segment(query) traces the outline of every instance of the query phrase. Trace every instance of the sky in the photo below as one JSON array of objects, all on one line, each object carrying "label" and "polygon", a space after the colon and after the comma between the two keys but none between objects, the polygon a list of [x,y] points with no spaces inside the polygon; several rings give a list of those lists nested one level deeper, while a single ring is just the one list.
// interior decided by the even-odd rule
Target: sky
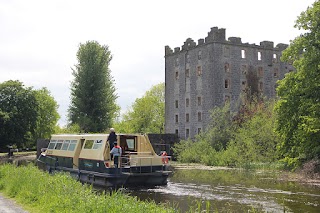
[{"label": "sky", "polygon": [[111,73],[115,81],[118,97],[117,101],[123,113],[130,108],[136,99],[141,97],[154,85],[164,82],[165,70],[164,48],[167,44],[172,48],[181,47],[187,38],[192,38],[196,43],[200,38],[205,38],[212,27],[226,28],[226,37],[241,37],[243,43],[254,43],[258,44],[262,41],[273,41],[275,45],[279,43],[288,43],[302,33],[293,27],[297,17],[311,5],[315,0],[181,0],[116,0],[87,0],[0,0],[0,83],[10,80],[19,80],[27,87],[38,89],[46,87],[59,105],[58,111],[60,115],[59,126],[67,125],[67,112],[70,102],[70,84],[73,79],[72,70],[77,63],[76,55],[80,43],[93,40],[98,42],[102,45],[108,45],[113,57],[110,65]]}]

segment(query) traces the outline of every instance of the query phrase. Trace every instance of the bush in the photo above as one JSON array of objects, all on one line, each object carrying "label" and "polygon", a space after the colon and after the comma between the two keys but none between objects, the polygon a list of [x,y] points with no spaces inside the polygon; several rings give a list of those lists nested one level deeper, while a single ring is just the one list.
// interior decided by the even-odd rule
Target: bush
[{"label": "bush", "polygon": [[320,179],[320,160],[318,159],[313,159],[303,164],[303,166],[300,172],[302,174],[306,177],[308,178],[315,179]]}]

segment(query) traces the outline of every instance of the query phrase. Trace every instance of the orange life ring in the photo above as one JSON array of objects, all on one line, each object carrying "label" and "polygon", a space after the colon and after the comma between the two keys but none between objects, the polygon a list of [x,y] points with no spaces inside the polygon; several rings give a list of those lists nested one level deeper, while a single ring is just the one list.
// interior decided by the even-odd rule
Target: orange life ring
[{"label": "orange life ring", "polygon": [[167,164],[168,163],[168,159],[167,154],[166,152],[163,152],[161,156],[162,156],[162,160],[163,164]]}]

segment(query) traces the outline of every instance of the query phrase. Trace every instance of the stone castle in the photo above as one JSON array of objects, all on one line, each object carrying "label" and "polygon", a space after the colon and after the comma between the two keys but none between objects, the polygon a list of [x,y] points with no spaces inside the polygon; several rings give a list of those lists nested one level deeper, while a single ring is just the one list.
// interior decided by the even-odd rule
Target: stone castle
[{"label": "stone castle", "polygon": [[226,41],[224,28],[213,27],[205,39],[199,39],[197,43],[189,38],[185,41],[181,48],[177,47],[173,50],[168,46],[165,47],[165,133],[176,133],[181,139],[192,138],[203,130],[208,126],[210,119],[210,111],[216,106],[223,106],[226,101],[230,102],[231,106],[235,107],[241,98],[241,94],[248,88],[248,80],[247,75],[250,70],[258,77],[254,79],[258,89],[263,96],[271,98],[276,96],[276,81],[283,78],[286,73],[294,69],[291,64],[285,63],[280,60],[282,51],[289,46],[285,44],[277,44],[274,48],[274,43],[269,41],[262,41],[259,45],[246,43],[242,43],[241,38],[237,37],[230,37]]}]

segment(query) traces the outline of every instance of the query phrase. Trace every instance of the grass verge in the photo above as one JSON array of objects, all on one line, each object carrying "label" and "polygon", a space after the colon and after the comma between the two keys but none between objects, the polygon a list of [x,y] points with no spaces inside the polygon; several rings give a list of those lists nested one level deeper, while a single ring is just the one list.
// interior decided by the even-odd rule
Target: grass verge
[{"label": "grass verge", "polygon": [[115,192],[110,195],[103,193],[96,193],[91,186],[83,185],[66,174],[61,173],[53,175],[41,171],[36,167],[32,165],[18,167],[8,164],[0,165],[0,191],[5,195],[15,200],[30,212],[39,212],[43,213],[48,212],[52,213],[57,212],[71,212],[115,212],[162,212],[180,212],[175,209],[162,205],[158,205],[152,201],[148,202],[138,200],[138,198],[126,195],[119,192]]}]

